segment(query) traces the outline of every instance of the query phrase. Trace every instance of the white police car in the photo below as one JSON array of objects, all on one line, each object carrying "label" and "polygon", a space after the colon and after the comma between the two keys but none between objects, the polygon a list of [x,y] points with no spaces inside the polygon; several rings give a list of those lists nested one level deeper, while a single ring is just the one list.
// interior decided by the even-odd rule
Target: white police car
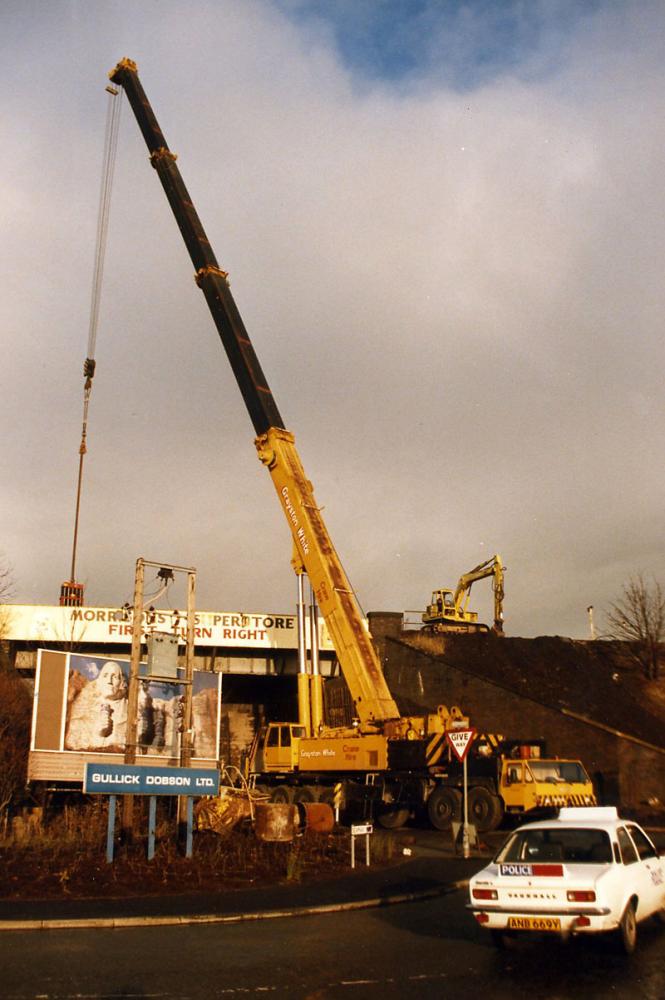
[{"label": "white police car", "polygon": [[565,937],[574,934],[616,931],[617,942],[628,954],[635,949],[637,923],[652,916],[665,922],[665,862],[645,832],[634,822],[620,818],[615,807],[588,807],[584,808],[561,808],[557,818],[524,825],[511,834],[492,862],[469,881],[469,906],[479,924],[489,929],[496,944],[503,948],[509,938],[522,934],[547,933]]}]

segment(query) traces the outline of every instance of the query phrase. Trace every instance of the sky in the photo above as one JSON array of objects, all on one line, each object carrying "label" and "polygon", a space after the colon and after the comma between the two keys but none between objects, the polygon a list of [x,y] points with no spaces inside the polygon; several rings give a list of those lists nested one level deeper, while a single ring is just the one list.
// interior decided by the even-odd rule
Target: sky
[{"label": "sky", "polygon": [[[454,587],[461,574],[498,553],[505,564],[505,634],[589,637],[588,605],[597,624],[633,575],[663,580],[664,290],[665,213],[663,209],[665,5],[659,2],[434,0],[134,0],[4,0],[0,8],[2,155],[0,162],[0,319],[4,358],[0,552],[12,571],[14,603],[55,604],[70,573],[78,461],[109,72],[123,56],[132,59],[223,269],[287,427],[292,431],[332,537],[364,611],[422,611],[435,587]],[[196,568],[199,608],[292,613],[296,597],[290,535],[269,477],[255,455],[252,427],[129,105],[123,100],[96,346],[76,566],[89,605],[114,606],[131,599],[136,558]],[[490,582],[475,584],[470,605],[492,620]]]}]

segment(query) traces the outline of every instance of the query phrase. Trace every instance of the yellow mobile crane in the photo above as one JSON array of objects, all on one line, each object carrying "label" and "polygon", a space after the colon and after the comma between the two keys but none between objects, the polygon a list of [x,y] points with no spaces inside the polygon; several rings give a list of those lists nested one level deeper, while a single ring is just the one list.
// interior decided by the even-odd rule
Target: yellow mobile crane
[{"label": "yellow mobile crane", "polygon": [[283,783],[290,793],[299,787],[328,787],[342,777],[378,787],[386,815],[403,821],[411,808],[426,801],[434,824],[448,816],[448,802],[440,795],[434,767],[444,757],[446,730],[469,725],[459,708],[442,706],[427,716],[402,717],[389,690],[357,600],[332,543],[298,453],[292,432],[287,431],[229,288],[227,274],[219,266],[171,152],[139,80],[135,62],[124,58],[109,75],[112,82],[124,89],[150,153],[150,162],[157,172],[195,268],[195,280],[206,299],[254,427],[257,455],[269,472],[292,535],[295,554],[293,562],[296,573],[306,572],[327,627],[354,705],[354,724],[336,729],[324,724],[319,677],[299,677],[299,722],[272,725],[255,746],[252,760],[254,768]]},{"label": "yellow mobile crane", "polygon": [[499,554],[495,556],[461,576],[454,591],[447,589],[440,589],[433,591],[431,601],[421,618],[427,631],[468,633],[490,631],[488,626],[478,622],[478,613],[467,609],[473,583],[484,578],[493,577],[494,619],[492,630],[500,636],[503,632],[504,568]]},{"label": "yellow mobile crane", "polygon": [[[298,680],[299,721],[271,723],[257,734],[250,756],[251,778],[271,788],[274,800],[325,797],[340,780],[355,789],[372,787],[383,826],[400,826],[412,812],[424,807],[433,825],[442,830],[461,815],[461,771],[446,748],[446,732],[469,724],[458,707],[441,707],[426,716],[402,717],[387,685],[360,608],[331,541],[290,432],[286,430],[228,286],[227,275],[219,267],[183,181],[138,78],[136,64],[124,58],[110,74],[112,82],[124,87],[195,268],[197,284],[203,291],[254,426],[258,456],[269,471],[292,534],[294,546],[293,566],[300,582],[306,572],[330,633],[353,703],[356,718],[350,726],[330,727],[324,723],[321,675],[300,673]],[[489,829],[499,824],[504,811],[521,813],[544,806],[592,801],[592,786],[579,762],[538,763],[544,775],[514,761],[510,770],[506,762],[524,749],[513,745],[508,756],[503,746],[492,747],[479,739],[469,778],[469,810],[479,829]],[[494,556],[495,596],[503,597],[500,560]],[[483,564],[459,582],[480,580],[489,564]]]}]

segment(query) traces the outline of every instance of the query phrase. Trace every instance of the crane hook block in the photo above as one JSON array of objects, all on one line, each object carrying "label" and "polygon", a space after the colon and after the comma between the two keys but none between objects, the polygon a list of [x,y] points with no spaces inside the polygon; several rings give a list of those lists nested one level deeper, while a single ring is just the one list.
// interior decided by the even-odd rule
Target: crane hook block
[{"label": "crane hook block", "polygon": [[92,379],[94,376],[96,364],[95,360],[90,358],[86,358],[84,364],[83,373],[86,378]]}]

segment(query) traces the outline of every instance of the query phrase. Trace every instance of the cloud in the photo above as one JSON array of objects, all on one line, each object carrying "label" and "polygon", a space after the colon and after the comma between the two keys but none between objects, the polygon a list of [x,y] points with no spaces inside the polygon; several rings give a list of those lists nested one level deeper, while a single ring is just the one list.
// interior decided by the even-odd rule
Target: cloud
[{"label": "cloud", "polygon": [[[431,37],[417,79],[363,75],[340,54],[331,25],[267,3],[198,3],[196,9],[176,2],[140,5],[67,3],[10,9],[3,109],[7,138],[0,173],[5,200],[1,260],[7,291],[0,308],[10,375],[2,403],[6,477],[0,540],[16,570],[18,601],[53,603],[69,570],[87,330],[108,72],[123,55],[133,58],[232,290],[287,425],[295,436],[345,566],[367,610],[422,608],[434,587],[453,586],[461,574],[498,551],[507,565],[505,614],[508,634],[587,634],[586,606],[608,603],[634,571],[655,572],[662,562],[663,339],[661,161],[664,75],[659,58],[665,14],[654,4],[598,5],[563,34],[554,23],[522,31],[509,59],[459,85],[437,69]],[[86,461],[77,572],[92,603],[121,604],[131,592],[136,556],[198,567],[200,606],[288,611],[294,600],[288,532],[268,479],[253,452],[252,429],[133,116],[124,105],[114,192]],[[476,28],[459,15],[446,28],[446,51],[479,52]],[[473,595],[489,621],[489,596],[479,584]]]}]

